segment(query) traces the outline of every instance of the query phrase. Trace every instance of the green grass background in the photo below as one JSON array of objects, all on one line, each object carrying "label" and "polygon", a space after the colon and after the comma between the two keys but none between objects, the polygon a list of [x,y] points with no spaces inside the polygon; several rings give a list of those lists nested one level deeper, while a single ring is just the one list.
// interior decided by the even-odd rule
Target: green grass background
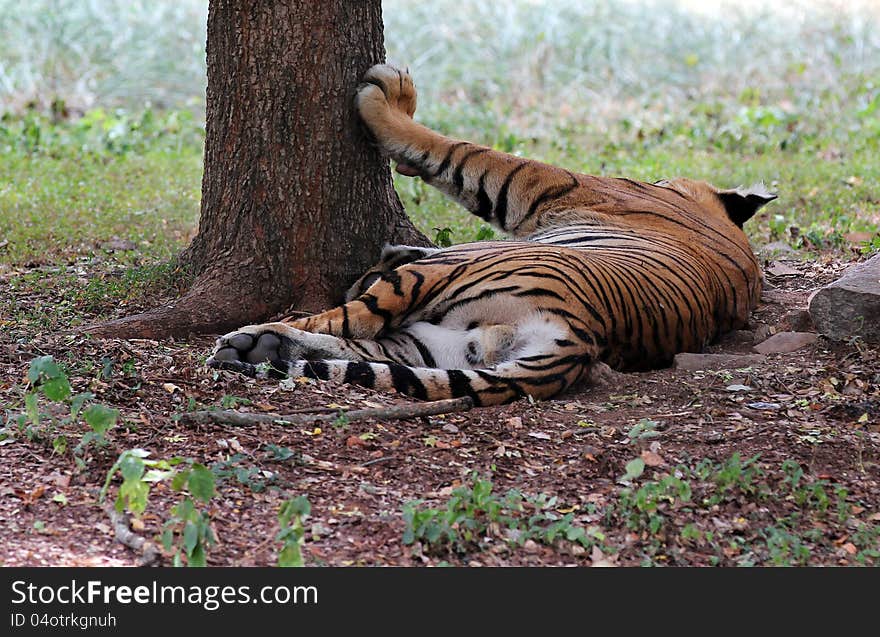
[{"label": "green grass background", "polygon": [[[388,58],[410,66],[420,90],[419,120],[438,130],[579,171],[652,180],[683,175],[730,187],[762,180],[781,197],[747,228],[756,246],[783,240],[808,257],[825,250],[844,255],[880,248],[876,235],[880,218],[880,8],[874,1],[782,0],[774,3],[610,0],[605,2],[518,0],[503,3],[442,0],[420,3],[387,0],[384,4]],[[95,259],[112,260],[124,268],[149,266],[169,260],[190,238],[197,222],[204,134],[204,37],[207,2],[158,0],[146,4],[121,0],[0,2],[0,205],[0,262],[10,267],[81,264]],[[396,177],[397,190],[414,221],[432,238],[441,230],[455,243],[489,235],[481,224],[418,180]],[[131,242],[132,250],[111,249],[120,240]]]}]

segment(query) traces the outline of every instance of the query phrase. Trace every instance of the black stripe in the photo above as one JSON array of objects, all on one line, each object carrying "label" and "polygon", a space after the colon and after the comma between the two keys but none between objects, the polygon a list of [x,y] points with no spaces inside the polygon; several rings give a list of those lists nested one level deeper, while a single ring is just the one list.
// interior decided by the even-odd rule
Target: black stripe
[{"label": "black stripe", "polygon": [[375,373],[370,362],[358,361],[352,362],[347,365],[343,383],[355,384],[367,387],[375,387]]},{"label": "black stripe", "polygon": [[448,168],[451,162],[455,150],[463,145],[467,145],[467,142],[456,142],[450,146],[448,151],[438,167],[431,176],[431,178],[436,178],[441,176]]},{"label": "black stripe", "polygon": [[496,197],[496,203],[494,215],[500,227],[506,230],[506,221],[508,205],[508,190],[513,179],[517,173],[529,164],[529,162],[523,162],[513,169],[506,177]]},{"label": "black stripe", "polygon": [[493,203],[489,197],[485,189],[485,178],[488,172],[488,171],[482,174],[479,179],[476,197],[477,208],[473,212],[482,219],[489,221],[492,215]]},{"label": "black stripe", "polygon": [[381,317],[385,326],[388,325],[393,317],[392,313],[379,307],[377,297],[371,294],[365,294],[358,298],[367,308],[371,312],[376,315]]},{"label": "black stripe", "polygon": [[303,368],[303,376],[323,380],[329,380],[330,376],[328,364],[324,361],[307,361]]},{"label": "black stripe", "polygon": [[350,337],[350,331],[349,314],[347,304],[343,304],[341,308],[343,316],[342,331],[342,336],[347,338]]},{"label": "black stripe", "polygon": [[427,399],[427,392],[425,387],[412,368],[402,365],[391,363],[387,363],[394,388],[401,393],[423,400]]},{"label": "black stripe", "polygon": [[482,401],[478,392],[474,390],[469,377],[467,373],[461,370],[456,370],[446,370],[450,389],[452,397],[458,397],[469,396],[474,400],[475,406],[482,406]]},{"label": "black stripe", "polygon": [[467,161],[472,157],[489,151],[489,148],[476,148],[465,154],[458,162],[452,176],[452,184],[457,188],[457,195],[460,195],[463,189],[464,178],[463,173],[464,167]]},{"label": "black stripe", "polygon": [[555,199],[566,195],[579,186],[577,178],[572,173],[567,173],[572,180],[572,183],[559,186],[552,186],[547,188],[533,201],[525,215],[520,218],[511,229],[516,230],[528,219],[535,215],[539,207],[548,200]]},{"label": "black stripe", "polygon": [[437,367],[435,359],[428,348],[417,338],[411,334],[408,334],[418,350],[424,362],[424,366],[433,368]]}]

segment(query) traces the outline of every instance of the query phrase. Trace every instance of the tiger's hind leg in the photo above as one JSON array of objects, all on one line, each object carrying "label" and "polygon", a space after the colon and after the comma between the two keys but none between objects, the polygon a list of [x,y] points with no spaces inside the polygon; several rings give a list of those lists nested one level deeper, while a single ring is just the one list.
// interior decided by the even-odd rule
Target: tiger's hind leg
[{"label": "tiger's hind leg", "polygon": [[575,197],[582,184],[578,176],[564,169],[497,151],[487,147],[446,137],[412,121],[416,100],[415,86],[408,72],[383,63],[368,70],[356,96],[356,106],[362,120],[383,151],[398,163],[398,172],[410,176],[419,176],[432,186],[436,187],[479,217],[516,237],[526,237],[542,226],[542,215],[552,208],[565,208],[567,196]]},{"label": "tiger's hind leg", "polygon": [[439,252],[439,248],[431,248],[389,244],[384,246],[379,261],[365,272],[347,291],[345,297],[346,302],[351,301],[363,294],[371,285],[394,270],[399,267]]}]

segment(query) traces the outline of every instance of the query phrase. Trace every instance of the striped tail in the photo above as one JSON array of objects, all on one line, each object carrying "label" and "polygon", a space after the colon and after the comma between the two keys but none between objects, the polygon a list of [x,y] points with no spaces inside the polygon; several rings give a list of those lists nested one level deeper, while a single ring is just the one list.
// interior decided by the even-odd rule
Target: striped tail
[{"label": "striped tail", "polygon": [[421,400],[438,400],[469,396],[477,407],[508,403],[525,396],[540,399],[548,398],[575,384],[585,376],[591,362],[587,356],[563,356],[537,361],[522,359],[507,362],[490,369],[465,370],[412,367],[397,363],[336,360],[316,360],[278,361],[256,365],[241,361],[213,361],[209,363],[212,367],[227,369],[258,378],[294,378],[303,377],[358,385],[383,391],[394,390]]}]

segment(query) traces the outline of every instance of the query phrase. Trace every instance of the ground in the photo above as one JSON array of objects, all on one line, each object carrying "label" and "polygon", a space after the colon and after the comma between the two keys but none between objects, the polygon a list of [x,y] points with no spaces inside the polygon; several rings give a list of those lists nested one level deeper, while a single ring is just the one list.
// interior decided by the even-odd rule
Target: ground
[{"label": "ground", "polygon": [[[553,401],[512,405],[410,420],[346,421],[338,411],[406,402],[400,397],[327,384],[257,382],[204,368],[212,338],[157,342],[90,340],[77,331],[89,323],[128,315],[175,299],[191,280],[174,259],[194,235],[199,217],[204,148],[204,1],[160,0],[112,12],[102,3],[62,3],[32,0],[0,13],[0,57],[5,63],[0,103],[0,521],[3,564],[136,564],[144,556],[114,540],[114,525],[105,509],[123,488],[145,509],[129,521],[138,536],[152,540],[170,522],[172,545],[212,565],[294,563],[300,535],[305,564],[876,564],[880,561],[878,350],[861,342],[817,342],[791,354],[775,354],[748,368],[703,372],[672,370],[613,376]],[[447,134],[580,172],[653,181],[684,175],[730,188],[762,181],[780,196],[745,226],[750,240],[765,261],[768,286],[749,333],[736,334],[713,348],[743,354],[771,330],[810,329],[800,316],[809,291],[837,277],[847,265],[880,251],[880,33],[877,3],[829,0],[732,3],[661,2],[647,21],[642,3],[515,0],[504,3],[383,1],[387,57],[412,69],[421,94],[416,119]],[[492,230],[419,180],[397,175],[394,185],[414,223],[438,244],[493,238]],[[190,426],[184,414],[211,408],[267,413],[323,409],[328,421],[306,426]],[[126,455],[100,504],[101,489],[120,455],[139,448],[152,454],[146,459]]]},{"label": "ground", "polygon": [[[25,421],[1,440],[0,518],[6,520],[4,565],[134,565],[143,556],[117,542],[99,490],[121,451],[141,447],[154,459],[188,458],[211,468],[218,492],[205,507],[217,542],[206,549],[208,565],[274,565],[278,559],[278,507],[293,496],[306,496],[312,508],[304,523],[303,561],[312,565],[413,565],[446,563],[475,565],[706,564],[878,564],[880,549],[880,350],[860,342],[832,343],[823,339],[795,353],[769,355],[764,363],[737,370],[694,373],[675,369],[611,376],[552,401],[479,409],[426,419],[346,421],[338,417],[338,408],[376,408],[409,400],[354,387],[311,382],[259,382],[204,367],[213,340],[149,341],[93,340],[76,332],[45,332],[31,327],[3,340],[0,355],[0,399],[12,416],[22,412],[30,360],[50,354],[65,366],[74,392],[92,391],[93,401],[119,409],[119,423],[105,434],[105,443],[72,450],[89,428],[83,421],[60,422],[68,407],[40,397],[41,424]],[[768,261],[767,287],[751,327],[760,332],[790,330],[811,289],[836,277],[844,263]],[[326,407],[327,421],[307,426],[275,424],[246,427],[184,424],[180,416],[188,411],[224,407],[246,412],[288,413]],[[165,481],[154,485],[145,511],[131,526],[148,540],[159,533],[181,495]],[[450,501],[459,502],[458,536],[418,528],[402,511],[412,500],[437,526]],[[19,308],[57,303],[64,294],[28,287],[12,289],[11,303]],[[752,335],[741,332],[710,348],[717,352],[750,352]],[[623,481],[631,460],[643,459],[643,474]],[[113,503],[121,481],[117,473],[110,484],[106,502]],[[521,495],[518,505],[504,505],[509,488]],[[560,538],[545,531],[554,521],[562,530]],[[63,453],[52,443],[62,435],[67,443]],[[477,529],[470,539],[461,532],[470,524]],[[491,495],[475,493],[490,483]],[[97,273],[79,269],[82,280]],[[21,271],[3,273],[7,282]]]}]

